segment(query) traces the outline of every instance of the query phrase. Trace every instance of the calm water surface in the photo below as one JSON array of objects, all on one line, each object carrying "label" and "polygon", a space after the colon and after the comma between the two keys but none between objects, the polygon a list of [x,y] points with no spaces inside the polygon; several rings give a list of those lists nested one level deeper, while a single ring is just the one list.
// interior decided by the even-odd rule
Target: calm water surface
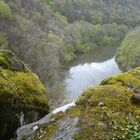
[{"label": "calm water surface", "polygon": [[67,94],[66,100],[69,102],[71,102],[75,101],[82,92],[87,88],[91,86],[94,86],[98,84],[104,79],[108,77],[116,74],[121,73],[115,61],[114,56],[116,48],[110,47],[107,48],[101,48],[97,50],[94,50],[94,51],[87,54],[79,57],[77,60],[72,63],[69,69],[68,75],[66,77],[64,83],[65,83],[65,87]]}]

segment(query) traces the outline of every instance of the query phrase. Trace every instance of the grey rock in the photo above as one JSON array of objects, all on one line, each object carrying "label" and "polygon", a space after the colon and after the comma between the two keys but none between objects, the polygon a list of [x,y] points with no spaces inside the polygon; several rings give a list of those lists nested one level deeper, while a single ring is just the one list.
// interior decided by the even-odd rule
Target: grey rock
[{"label": "grey rock", "polygon": [[77,117],[73,118],[68,118],[63,121],[59,126],[56,132],[50,139],[51,140],[74,140],[73,137],[76,132],[80,130],[79,129],[77,126],[79,118]]},{"label": "grey rock", "polygon": [[[75,118],[68,118],[61,123],[58,128],[56,132],[50,139],[51,140],[73,140],[73,137],[76,132],[80,130],[79,129],[77,126],[79,118],[77,117],[73,117]],[[38,121],[35,122],[28,125],[26,125],[22,127],[20,127],[17,131],[17,140],[22,140],[23,137],[26,137],[27,140],[31,140],[32,138],[32,137],[36,131],[37,130],[42,127],[45,126],[52,121],[51,117],[52,113],[48,114],[50,115],[47,115]]]},{"label": "grey rock", "polygon": [[17,140],[22,140],[23,136],[26,137],[27,140],[30,140],[35,132],[37,130],[34,128],[38,128],[37,129],[42,127],[46,125],[50,122],[51,122],[51,118],[50,117],[52,114],[51,113],[47,115],[38,121],[35,122],[24,126],[19,128],[16,133],[17,133]]}]

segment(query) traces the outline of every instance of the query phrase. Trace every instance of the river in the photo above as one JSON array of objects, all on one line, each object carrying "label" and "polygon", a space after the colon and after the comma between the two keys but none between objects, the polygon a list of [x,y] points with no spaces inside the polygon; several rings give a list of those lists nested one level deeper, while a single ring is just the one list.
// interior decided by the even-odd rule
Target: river
[{"label": "river", "polygon": [[115,59],[114,57],[116,48],[110,47],[106,48],[99,48],[87,54],[81,56],[76,60],[72,63],[70,67],[67,75],[64,81],[65,87],[65,89],[67,93],[66,99],[68,103],[73,102],[77,99],[82,92],[89,87],[94,86],[95,86],[101,82],[104,79],[108,77],[116,74],[121,73],[115,61]]},{"label": "river", "polygon": [[53,115],[59,112],[64,112],[68,109],[73,106],[75,106],[75,101],[82,92],[87,88],[91,86],[94,86],[98,84],[105,78],[116,74],[121,73],[115,61],[114,56],[116,48],[111,48],[107,47],[109,48],[99,48],[89,53],[78,57],[78,59],[73,62],[69,68],[69,70],[67,76],[66,76],[64,81],[65,87],[66,92],[67,90],[67,94],[66,98],[67,100],[64,104],[64,106],[58,107],[49,114],[44,117],[38,121],[20,128],[18,129],[17,134],[18,138],[16,139],[21,139],[21,137],[23,134],[24,132],[24,135],[28,135],[34,133],[31,131],[38,129],[38,126],[43,125],[51,121],[50,117],[53,113]]}]

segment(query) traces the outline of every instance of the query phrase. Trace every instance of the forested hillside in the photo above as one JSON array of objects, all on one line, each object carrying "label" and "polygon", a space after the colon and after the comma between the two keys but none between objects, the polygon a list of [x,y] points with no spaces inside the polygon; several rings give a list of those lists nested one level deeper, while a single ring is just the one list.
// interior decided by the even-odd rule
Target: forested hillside
[{"label": "forested hillside", "polygon": [[12,51],[28,65],[40,78],[43,83],[48,87],[56,86],[63,77],[63,71],[69,63],[73,60],[79,55],[90,51],[97,47],[118,46],[123,39],[127,31],[132,28],[140,24],[140,0],[87,0],[89,1],[81,0],[16,0],[0,0],[0,49],[4,48],[8,49]]},{"label": "forested hillside", "polygon": [[90,0],[86,1],[82,0],[61,0],[63,1],[57,0],[42,0],[47,2],[55,12],[59,12],[67,18],[70,23],[72,23],[78,20],[84,20],[90,23],[95,24],[107,24],[114,23],[121,24],[129,26],[133,26],[133,27],[139,24],[140,20],[139,16],[140,12],[139,12],[138,8],[140,8],[140,1],[138,0],[95,0]]},{"label": "forested hillside", "polygon": [[[135,1],[133,4],[132,1],[115,1],[109,0],[91,1],[93,0],[86,1],[82,0],[78,1],[72,0],[73,1],[66,0],[62,1],[56,0],[46,1],[47,4],[43,3],[43,4],[38,0],[21,0],[17,1],[15,0],[11,1],[6,0],[0,2],[1,11],[0,12],[1,21],[0,25],[1,31],[1,45],[3,42],[3,40],[7,40],[7,43],[4,43],[19,56],[28,63],[35,72],[38,73],[42,80],[45,80],[44,77],[46,78],[50,71],[50,76],[52,72],[51,66],[47,63],[49,60],[53,60],[52,65],[59,69],[62,63],[60,58],[65,58],[62,60],[68,61],[72,60],[79,53],[85,52],[92,48],[102,46],[114,45],[122,40],[126,31],[128,30],[128,27],[135,27],[140,21],[140,16],[138,8],[139,1]],[[56,56],[56,61],[50,58]],[[49,52],[52,52],[51,56]]]},{"label": "forested hillside", "polygon": [[[72,139],[81,140],[91,140],[95,139],[106,140],[140,140],[140,113],[139,109],[140,103],[140,47],[139,43],[140,33],[140,7],[140,0],[0,0],[0,126],[0,140],[14,140],[17,136],[17,140],[31,139],[36,140],[40,139],[44,140],[49,139],[54,140],[61,139],[68,140]],[[119,47],[116,54],[115,53],[117,47]],[[122,74],[123,70],[128,72]]]}]

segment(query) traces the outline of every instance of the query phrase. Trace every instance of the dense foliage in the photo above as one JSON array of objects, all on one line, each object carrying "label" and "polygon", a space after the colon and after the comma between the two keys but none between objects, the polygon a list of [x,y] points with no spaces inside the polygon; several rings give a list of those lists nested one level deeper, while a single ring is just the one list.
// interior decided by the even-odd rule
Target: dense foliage
[{"label": "dense foliage", "polygon": [[0,29],[0,44],[5,38],[9,43],[8,48],[13,51],[23,60],[39,75],[43,82],[49,79],[50,82],[54,84],[54,81],[58,80],[61,74],[59,72],[62,67],[68,62],[72,61],[79,54],[84,53],[96,47],[107,46],[114,46],[120,43],[123,38],[128,30],[128,28],[135,27],[140,22],[139,5],[139,1],[125,0],[121,1],[119,0],[115,1],[111,0],[90,0],[86,1],[82,0],[77,1],[73,0],[65,0],[61,1],[57,0],[36,0],[38,1],[33,0],[29,1],[25,0],[14,1],[6,0],[2,0],[0,4],[1,8]]},{"label": "dense foliage", "polygon": [[93,24],[108,24],[112,23],[121,24],[134,27],[140,24],[140,11],[138,10],[140,7],[140,2],[137,0],[90,0],[86,1],[82,0],[62,0],[64,1],[56,0],[52,0],[48,1],[49,0],[45,0],[43,1],[47,1],[49,5],[51,6],[53,10],[59,12],[67,18],[69,22],[74,22],[78,20],[84,20]]},{"label": "dense foliage", "polygon": [[[24,112],[25,123],[29,123],[45,115],[49,111],[48,102],[45,96],[45,89],[39,80],[38,77],[29,70],[22,61],[23,60],[32,71],[36,73],[48,89],[48,97],[55,96],[55,100],[60,101],[59,98],[62,98],[61,85],[64,74],[63,72],[72,61],[79,55],[90,51],[94,51],[98,48],[102,47],[107,48],[108,46],[113,47],[119,46],[122,41],[122,44],[116,55],[116,59],[122,70],[127,70],[140,65],[139,28],[137,28],[124,38],[127,32],[140,24],[140,0],[0,0],[0,49],[8,49],[12,51],[0,51],[0,122],[1,126],[0,131],[0,139],[9,139],[15,130],[19,125],[19,119]],[[133,139],[137,140],[140,138],[139,129],[140,112],[139,109],[140,101],[139,97],[140,89],[140,68],[136,68],[136,69],[120,75],[106,79],[99,85],[97,87],[86,90],[76,103],[77,106],[64,113],[60,113],[50,117],[53,118],[49,124],[49,125],[43,127],[44,131],[38,131],[44,134],[42,138],[46,139],[49,138],[55,134],[56,130],[65,118],[78,117],[79,121],[78,126],[79,130],[73,137],[78,140],[90,138],[91,139],[119,139],[126,140]],[[12,52],[14,52],[21,60],[18,59]],[[37,134],[36,140],[37,139],[40,134]]]},{"label": "dense foliage", "polygon": [[135,67],[140,66],[140,27],[138,27],[136,28],[128,33],[128,34],[123,41],[121,45],[118,49],[116,55],[116,60],[121,70],[126,71],[130,69]]},{"label": "dense foliage", "polygon": [[2,18],[11,19],[12,14],[11,16],[11,10],[8,4],[7,5],[4,1],[0,1],[0,17]]},{"label": "dense foliage", "polygon": [[64,68],[80,54],[82,54],[100,47],[114,46],[118,46],[123,39],[127,31],[131,28],[136,26],[140,23],[139,0],[87,0],[89,1],[81,0],[35,0],[0,0],[0,48],[7,48],[11,50],[29,66],[40,78],[43,83],[48,87],[62,87],[59,81],[62,81]]}]

